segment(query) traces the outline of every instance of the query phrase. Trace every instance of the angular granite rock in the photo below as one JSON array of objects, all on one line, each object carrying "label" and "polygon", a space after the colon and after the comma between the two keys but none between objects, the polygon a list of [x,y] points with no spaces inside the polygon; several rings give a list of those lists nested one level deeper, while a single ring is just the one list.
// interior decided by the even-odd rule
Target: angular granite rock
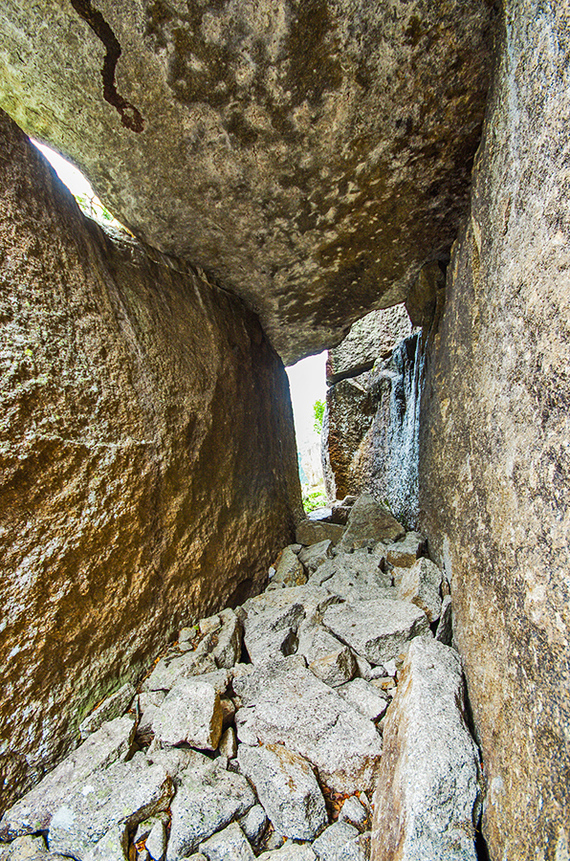
[{"label": "angular granite rock", "polygon": [[241,624],[235,613],[232,609],[228,608],[220,612],[220,618],[222,622],[222,627],[216,632],[217,642],[212,651],[212,657],[218,667],[228,669],[232,668],[241,658],[241,639],[242,635]]},{"label": "angular granite rock", "polygon": [[196,851],[199,845],[213,834],[247,812],[256,802],[255,796],[246,778],[215,766],[206,769],[192,767],[179,775],[179,785],[171,806],[171,829],[167,852],[166,861],[175,861]]},{"label": "angular granite rock", "polygon": [[375,686],[362,678],[356,678],[335,688],[342,697],[370,720],[376,720],[382,717],[388,706],[388,700],[382,696]]},{"label": "angular granite rock", "polygon": [[329,538],[304,548],[299,553],[298,557],[310,576],[315,572],[318,567],[332,557],[332,543]]},{"label": "angular granite rock", "polygon": [[222,730],[222,713],[219,694],[211,684],[198,679],[181,679],[168,694],[153,719],[152,728],[156,738],[160,741],[173,746],[185,743],[200,749],[217,750]]},{"label": "angular granite rock", "polygon": [[71,855],[81,861],[100,840],[112,832],[119,835],[158,811],[166,810],[174,793],[173,782],[161,765],[150,765],[143,752],[138,752],[129,762],[113,764],[106,769],[98,769],[66,794],[52,816],[49,824],[48,843],[50,850]]},{"label": "angular granite rock", "polygon": [[300,845],[292,842],[288,842],[281,848],[266,852],[261,855],[263,861],[314,861],[316,856],[312,848],[309,844]]},{"label": "angular granite rock", "polygon": [[308,580],[302,563],[293,548],[296,544],[285,547],[278,562],[275,573],[270,582],[270,587],[284,586],[286,587],[302,585]]},{"label": "angular granite rock", "polygon": [[251,747],[241,743],[238,753],[238,759],[241,771],[254,785],[259,799],[276,830],[285,837],[301,840],[313,840],[326,825],[328,821],[324,798],[315,777],[313,769],[307,760],[280,744],[270,744]]},{"label": "angular granite rock", "polygon": [[267,826],[268,819],[265,811],[261,804],[256,804],[249,810],[247,814],[240,819],[240,824],[244,833],[248,839],[254,846],[258,844],[262,837]]},{"label": "angular granite rock", "polygon": [[359,837],[359,829],[345,821],[337,821],[331,825],[313,842],[312,847],[319,861],[340,861],[345,845],[352,840]]},{"label": "angular granite rock", "polygon": [[237,822],[233,823],[215,834],[207,840],[200,844],[199,851],[210,861],[256,861],[251,847],[244,833]]},{"label": "angular granite rock", "polygon": [[391,861],[396,857],[405,861],[474,861],[477,857],[474,840],[480,798],[478,750],[467,728],[464,706],[464,688],[460,656],[454,650],[434,640],[416,638],[411,644],[400,674],[397,692],[388,712],[384,728],[384,750],[374,799],[373,852],[377,861]]},{"label": "angular granite rock", "polygon": [[36,786],[6,812],[0,822],[0,838],[4,840],[27,834],[47,830],[52,817],[67,795],[87,780],[90,774],[100,769],[104,769],[117,761],[123,759],[130,753],[136,725],[134,716],[126,715],[105,724],[88,738],[78,749],[73,752]]},{"label": "angular granite rock", "polygon": [[398,588],[398,598],[403,601],[408,601],[416,605],[425,612],[430,622],[436,621],[440,615],[442,603],[440,591],[443,576],[440,568],[427,558],[420,558],[410,568],[406,568],[402,574]]},{"label": "angular granite rock", "polygon": [[392,542],[405,535],[405,530],[399,522],[367,492],[359,496],[351,510],[343,537],[339,544],[339,550],[347,552],[362,548],[372,548],[379,542]]},{"label": "angular granite rock", "polygon": [[452,600],[450,595],[446,595],[442,601],[440,617],[435,636],[436,640],[448,646],[452,644],[453,631],[452,624]]},{"label": "angular granite rock", "polygon": [[320,784],[343,793],[352,793],[358,790],[368,791],[373,785],[382,747],[380,738],[373,724],[300,663],[297,655],[256,667],[253,674],[234,680],[234,686],[243,703],[236,715],[237,734],[240,741],[249,745],[280,743],[307,759],[315,768]]},{"label": "angular granite rock", "polygon": [[323,617],[323,623],[331,632],[374,665],[379,665],[385,660],[391,659],[406,651],[410,640],[423,634],[431,635],[428,619],[424,611],[412,604],[403,601],[379,599],[371,601],[356,601],[352,603],[333,605],[326,610]]},{"label": "angular granite rock", "polygon": [[305,617],[305,611],[301,603],[288,604],[281,608],[270,609],[256,614],[250,613],[244,621],[244,642],[251,660],[254,664],[275,658],[280,655],[289,655],[295,652],[297,641],[296,634],[299,623]]},{"label": "angular granite rock", "polygon": [[318,568],[310,579],[310,584],[319,585],[345,601],[369,600],[380,598],[396,597],[396,592],[392,588],[392,576],[381,569],[381,558],[364,550],[359,550],[352,553],[338,552],[334,558],[326,561]]},{"label": "angular granite rock", "polygon": [[306,520],[297,525],[296,532],[296,540],[303,545],[308,546],[320,543],[326,540],[330,540],[333,546],[338,544],[342,538],[345,528],[339,524]]},{"label": "angular granite rock", "polygon": [[339,816],[338,821],[343,822],[347,822],[360,830],[365,829],[369,816],[369,811],[365,805],[363,805],[356,795],[346,799],[342,806]]},{"label": "angular granite rock", "polygon": [[350,649],[346,644],[342,643],[321,625],[308,624],[300,626],[298,644],[296,654],[304,656],[311,671],[319,678],[327,684],[334,687],[345,683],[354,677],[356,670],[356,661]]},{"label": "angular granite rock", "polygon": [[385,550],[385,555],[386,559],[391,565],[403,568],[410,568],[415,564],[417,559],[425,554],[427,543],[425,537],[416,532],[407,532],[404,538],[398,541],[388,544]]}]

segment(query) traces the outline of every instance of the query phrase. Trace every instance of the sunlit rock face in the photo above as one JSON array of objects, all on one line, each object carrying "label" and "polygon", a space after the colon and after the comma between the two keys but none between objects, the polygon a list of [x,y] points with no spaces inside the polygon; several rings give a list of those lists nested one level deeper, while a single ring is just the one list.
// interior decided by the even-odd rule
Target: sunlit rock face
[{"label": "sunlit rock face", "polygon": [[300,493],[287,379],[281,361],[268,343],[255,316],[237,298],[216,288],[200,271],[178,265],[127,237],[112,239],[82,215],[47,163],[5,114],[0,112],[0,552],[2,567],[0,746],[1,806],[9,804],[80,739],[76,727],[92,705],[124,680],[136,680],[178,627],[259,590],[278,551],[292,540]]},{"label": "sunlit rock face", "polygon": [[2,10],[0,103],[24,129],[63,150],[81,166],[113,213],[151,246],[200,265],[259,312],[265,330],[284,360],[291,361],[339,341],[356,317],[403,300],[422,263],[443,254],[455,237],[459,218],[465,212],[472,158],[479,139],[490,69],[489,42],[493,4],[490,0],[395,0],[371,3],[367,0],[214,0],[210,3],[193,0],[85,0],[30,2],[5,0]]},{"label": "sunlit rock face", "polygon": [[455,639],[463,657],[473,714],[482,747],[487,792],[482,826],[492,858],[543,861],[568,857],[570,817],[568,783],[570,768],[570,618],[569,543],[570,526],[569,393],[570,297],[568,130],[570,119],[567,48],[570,19],[568,4],[548,6],[512,0],[506,4],[504,43],[481,150],[475,165],[471,216],[448,267],[445,311],[428,359],[421,423],[420,494],[422,521],[431,549],[445,565],[451,581]]}]

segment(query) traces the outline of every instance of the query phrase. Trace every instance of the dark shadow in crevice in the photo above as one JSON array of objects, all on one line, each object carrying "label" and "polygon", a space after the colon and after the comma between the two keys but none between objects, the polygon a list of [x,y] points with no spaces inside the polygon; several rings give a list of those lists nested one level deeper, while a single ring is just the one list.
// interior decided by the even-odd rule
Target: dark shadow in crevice
[{"label": "dark shadow in crevice", "polygon": [[144,120],[138,109],[118,93],[115,82],[115,72],[117,63],[122,53],[122,48],[112,29],[100,12],[92,7],[91,0],[70,0],[71,4],[80,17],[84,19],[106,48],[106,52],[101,73],[103,81],[103,93],[105,100],[115,108],[120,115],[123,126],[137,133],[144,131]]}]

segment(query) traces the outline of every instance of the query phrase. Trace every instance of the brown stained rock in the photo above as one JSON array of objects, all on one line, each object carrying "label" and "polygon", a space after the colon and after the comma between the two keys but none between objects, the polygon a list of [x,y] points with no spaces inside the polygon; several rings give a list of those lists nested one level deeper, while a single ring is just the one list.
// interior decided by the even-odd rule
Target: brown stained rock
[{"label": "brown stained rock", "polygon": [[482,748],[488,787],[483,822],[490,857],[538,861],[567,855],[570,844],[569,744],[570,632],[568,572],[570,568],[569,354],[570,334],[570,222],[566,143],[570,113],[566,60],[554,46],[567,39],[570,11],[566,5],[545,7],[538,17],[532,4],[511,0],[506,3],[505,40],[500,46],[496,84],[474,176],[471,217],[459,239],[448,270],[446,306],[429,360],[425,391],[420,467],[422,529],[430,538],[430,553],[442,564],[451,583],[454,640],[463,657],[475,724]]},{"label": "brown stained rock", "polygon": [[[403,301],[422,264],[446,253],[466,209],[472,158],[478,143],[490,70],[488,29],[494,4],[477,0],[416,1],[398,4],[317,0],[308,4],[285,0],[206,5],[144,0],[74,2],[13,0],[5,11],[0,48],[8,60],[0,92],[0,102],[26,130],[48,140],[80,164],[114,214],[153,247],[200,265],[257,309],[272,342],[288,362],[339,341],[353,321],[370,310]],[[105,65],[106,46],[87,11],[92,4],[122,53]]]},{"label": "brown stained rock", "polygon": [[203,274],[147,250],[129,238],[111,238],[84,217],[45,161],[5,115],[0,116],[0,284],[0,349],[3,373],[0,389],[0,551],[3,569],[2,598],[4,614],[0,652],[4,695],[0,704],[2,737],[11,741],[2,751],[3,806],[23,792],[76,743],[78,723],[117,683],[135,679],[182,623],[243,599],[260,587],[272,558],[293,537],[293,508],[300,505],[296,457],[286,375],[255,318],[239,301],[213,286]]},{"label": "brown stained rock", "polygon": [[370,374],[366,373],[354,378],[342,380],[327,390],[326,397],[326,420],[323,424],[323,448],[325,461],[324,469],[327,494],[333,498],[341,498],[351,489],[360,490],[365,482],[365,476],[361,473],[360,462],[367,450],[367,442],[366,436],[372,424],[377,406],[376,401],[369,388]]}]

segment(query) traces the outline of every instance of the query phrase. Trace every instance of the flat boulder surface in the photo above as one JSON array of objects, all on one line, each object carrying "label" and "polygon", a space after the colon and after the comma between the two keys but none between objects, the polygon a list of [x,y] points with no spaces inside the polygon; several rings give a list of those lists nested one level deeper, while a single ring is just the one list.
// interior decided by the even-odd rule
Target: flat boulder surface
[{"label": "flat boulder surface", "polygon": [[380,665],[383,661],[393,659],[406,650],[410,640],[419,635],[431,634],[427,617],[423,611],[414,605],[403,601],[381,599],[369,601],[359,601],[331,606],[324,612],[323,623],[331,632],[374,665]]},{"label": "flat boulder surface", "polygon": [[299,659],[294,656],[266,664],[255,669],[250,675],[234,680],[234,687],[244,706],[236,713],[237,734],[240,741],[248,745],[280,743],[312,763],[322,784],[342,793],[352,793],[358,790],[368,790],[373,784],[382,748],[381,740],[373,724],[300,663]]}]

